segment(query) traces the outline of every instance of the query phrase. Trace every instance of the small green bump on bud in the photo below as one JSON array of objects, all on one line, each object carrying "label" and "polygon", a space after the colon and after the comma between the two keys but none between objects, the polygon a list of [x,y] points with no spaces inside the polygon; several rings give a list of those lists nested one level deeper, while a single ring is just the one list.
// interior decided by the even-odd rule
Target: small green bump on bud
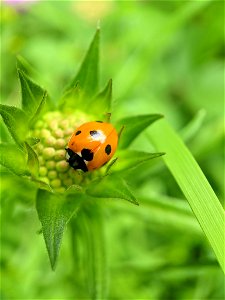
[{"label": "small green bump on bud", "polygon": [[66,119],[65,119],[61,121],[59,125],[61,127],[59,128],[66,129],[69,127],[69,121]]},{"label": "small green bump on bud", "polygon": [[55,167],[56,163],[53,161],[47,161],[46,164],[47,169],[50,170],[55,169]]},{"label": "small green bump on bud", "polygon": [[64,134],[67,136],[73,135],[71,134],[75,131],[75,127],[74,129],[70,127],[70,128],[65,129]]},{"label": "small green bump on bud", "polygon": [[40,143],[38,143],[35,147],[35,149],[39,154],[42,153],[42,152],[44,148],[44,146]]},{"label": "small green bump on bud", "polygon": [[73,168],[70,168],[68,173],[69,177],[73,180],[73,183],[80,183],[83,179],[83,175],[82,171],[71,169]]},{"label": "small green bump on bud", "polygon": [[54,131],[54,136],[57,138],[63,138],[64,137],[64,133],[63,130],[59,129],[58,129]]},{"label": "small green bump on bud", "polygon": [[50,146],[51,147],[55,146],[56,140],[54,137],[50,136],[46,138],[45,137],[44,141],[43,141],[46,146]]},{"label": "small green bump on bud", "polygon": [[56,191],[54,192],[60,193],[64,193],[66,189],[64,188],[66,187],[61,187],[53,189]]},{"label": "small green bump on bud", "polygon": [[42,120],[38,120],[35,125],[35,128],[43,128],[44,122]]},{"label": "small green bump on bud", "polygon": [[40,177],[39,180],[45,182],[47,184],[49,184],[49,179],[46,177]]},{"label": "small green bump on bud", "polygon": [[57,177],[57,172],[53,170],[52,170],[48,172],[48,178],[51,179],[56,179]]},{"label": "small green bump on bud", "polygon": [[63,184],[67,187],[71,186],[73,184],[73,180],[70,178],[67,178],[63,179]]},{"label": "small green bump on bud", "polygon": [[56,150],[55,153],[55,160],[59,161],[60,160],[65,160],[66,151],[63,149],[64,150],[60,149],[62,150]]},{"label": "small green bump on bud", "polygon": [[59,172],[66,172],[69,168],[69,164],[64,160],[62,161],[60,161],[56,163],[56,170]]},{"label": "small green bump on bud", "polygon": [[65,148],[67,144],[64,139],[57,139],[55,145],[54,145],[56,149],[64,149]]},{"label": "small green bump on bud", "polygon": [[49,128],[52,130],[57,130],[58,128],[58,122],[56,120],[52,120],[49,124]]},{"label": "small green bump on bud", "polygon": [[51,136],[51,132],[50,131],[46,129],[42,129],[40,133],[40,137],[42,138],[46,138],[50,136]]},{"label": "small green bump on bud", "polygon": [[39,164],[40,165],[45,165],[45,162],[42,156],[38,156]]},{"label": "small green bump on bud", "polygon": [[55,153],[55,152],[54,148],[50,147],[43,149],[43,156],[46,160],[49,159],[53,158],[53,157]]},{"label": "small green bump on bud", "polygon": [[40,135],[40,130],[39,129],[35,129],[33,132],[33,136],[35,137],[39,137]]},{"label": "small green bump on bud", "polygon": [[47,175],[47,171],[46,167],[42,166],[39,168],[39,174],[41,177],[45,177]]},{"label": "small green bump on bud", "polygon": [[54,179],[50,181],[50,186],[54,188],[58,188],[61,187],[61,180],[59,179]]}]

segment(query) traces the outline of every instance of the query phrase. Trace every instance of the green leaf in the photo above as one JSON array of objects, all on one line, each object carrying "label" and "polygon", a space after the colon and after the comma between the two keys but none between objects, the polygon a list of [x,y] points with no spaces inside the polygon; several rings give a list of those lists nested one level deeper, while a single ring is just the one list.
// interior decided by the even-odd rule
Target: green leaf
[{"label": "green leaf", "polygon": [[130,150],[126,150],[121,150],[117,152],[118,158],[118,159],[114,165],[109,169],[111,170],[112,168],[112,173],[126,171],[130,169],[132,169],[143,163],[147,161],[161,156],[165,154],[166,153],[161,152],[157,153],[149,153],[140,151]]},{"label": "green leaf", "polygon": [[109,113],[111,109],[112,93],[112,79],[110,79],[105,88],[93,99],[92,112],[94,114],[100,114],[101,117],[103,115],[101,114]]},{"label": "green leaf", "polygon": [[0,103],[0,112],[2,116],[3,120],[15,142],[21,147],[28,133],[28,126],[27,117],[25,113],[20,109],[12,106],[2,105]]},{"label": "green leaf", "polygon": [[39,173],[39,162],[37,154],[35,152],[30,145],[26,142],[25,143],[28,156],[27,161],[27,165],[30,172],[34,178],[38,177]]},{"label": "green leaf", "polygon": [[55,270],[56,264],[60,249],[61,243],[66,225],[74,214],[76,213],[80,205],[81,201],[81,194],[79,194],[67,197],[63,197],[62,195],[48,192],[49,191],[39,189],[37,195],[36,204],[36,208],[38,213],[39,219],[42,225],[42,230],[48,253],[52,269]]},{"label": "green leaf", "polygon": [[137,201],[124,179],[114,175],[109,175],[99,179],[91,182],[88,187],[86,191],[86,194],[96,198],[104,198],[121,199],[126,200],[136,205],[139,205]]},{"label": "green leaf", "polygon": [[99,79],[99,47],[100,31],[98,28],[97,30],[91,44],[82,64],[77,74],[72,81],[67,90],[72,88],[73,87],[79,82],[81,88],[86,96],[93,96],[97,93],[98,89]]},{"label": "green leaf", "polygon": [[18,75],[20,80],[22,97],[22,109],[29,115],[29,119],[32,119],[38,111],[41,104],[46,97],[46,91],[38,85],[31,80],[22,70],[18,69]]},{"label": "green leaf", "polygon": [[60,100],[58,105],[59,107],[59,109],[63,109],[65,111],[69,109],[74,109],[78,108],[79,104],[81,105],[82,103],[81,98],[82,100],[82,91],[81,93],[79,82],[76,82],[76,84],[66,91]]},{"label": "green leaf", "polygon": [[16,61],[17,69],[23,70],[22,71],[26,74],[33,74],[37,73],[25,58],[20,55],[17,55],[16,59],[18,60]]},{"label": "green leaf", "polygon": [[214,252],[221,267],[224,272],[224,234],[225,216],[223,208],[210,185],[202,171],[192,155],[180,138],[165,120],[162,121],[155,124],[150,133],[150,138],[157,150],[162,150],[166,152],[166,154],[163,158],[168,168],[174,177],[187,199],[192,209]]},{"label": "green leaf", "polygon": [[32,117],[29,122],[29,126],[31,126],[37,121],[41,114],[43,110],[46,103],[48,93],[47,95],[47,91],[44,91],[43,97],[42,98],[39,104],[36,108],[36,112],[35,110],[34,113]]},{"label": "green leaf", "polygon": [[144,129],[157,120],[163,117],[162,115],[158,114],[150,114],[148,115],[144,115],[128,117],[122,119],[117,122],[117,128],[124,126],[124,129],[121,136],[119,143],[119,148],[122,149],[127,148],[132,142]]},{"label": "green leaf", "polygon": [[26,159],[25,155],[16,145],[8,144],[0,144],[0,164],[7,168],[8,169],[15,174],[20,176],[23,175],[27,175],[28,173],[27,167],[26,164]]}]

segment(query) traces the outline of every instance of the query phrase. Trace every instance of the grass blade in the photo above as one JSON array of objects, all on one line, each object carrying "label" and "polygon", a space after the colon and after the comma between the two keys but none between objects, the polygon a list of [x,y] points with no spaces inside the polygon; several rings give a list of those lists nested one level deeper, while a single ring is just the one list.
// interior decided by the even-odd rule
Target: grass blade
[{"label": "grass blade", "polygon": [[167,122],[165,119],[160,122],[156,123],[150,132],[150,138],[158,151],[165,151],[166,155],[163,158],[168,168],[174,177],[187,199],[200,225],[211,245],[214,251],[221,268],[225,271],[224,268],[224,212],[222,206],[202,171],[192,155],[180,138]]}]

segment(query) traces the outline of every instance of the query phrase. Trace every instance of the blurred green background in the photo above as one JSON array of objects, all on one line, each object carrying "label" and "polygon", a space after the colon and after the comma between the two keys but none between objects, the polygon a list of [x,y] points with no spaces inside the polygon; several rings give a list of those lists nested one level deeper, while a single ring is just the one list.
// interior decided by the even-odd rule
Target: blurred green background
[{"label": "blurred green background", "polygon": [[[223,152],[224,136],[223,128],[224,114],[224,46],[223,42],[224,8],[224,1],[41,1],[16,3],[12,1],[1,2],[1,99],[2,103],[10,105],[20,105],[20,93],[16,70],[16,55],[22,55],[34,68],[35,80],[46,88],[55,100],[59,98],[64,87],[78,69],[95,31],[99,19],[101,23],[101,87],[105,85],[109,78],[113,78],[113,119],[129,115],[152,113],[162,113],[181,135],[203,170],[218,197],[222,200],[224,196]],[[104,203],[105,227],[108,249],[108,263],[110,272],[109,299],[197,299],[224,299],[224,277],[206,240],[186,201],[173,178],[160,160],[156,163],[148,162],[125,175],[140,203],[140,207],[134,207],[128,203]],[[66,231],[56,272],[51,271],[42,236],[37,234],[40,226],[34,206],[35,192],[34,186],[26,184],[21,180],[9,174],[3,168],[1,184],[1,235],[2,239],[1,254],[1,299],[88,299],[87,286],[74,267],[73,258],[71,251],[71,233],[70,228]],[[155,151],[149,141],[147,130],[131,144],[133,149],[148,151]],[[7,138],[2,128],[3,141]]]}]

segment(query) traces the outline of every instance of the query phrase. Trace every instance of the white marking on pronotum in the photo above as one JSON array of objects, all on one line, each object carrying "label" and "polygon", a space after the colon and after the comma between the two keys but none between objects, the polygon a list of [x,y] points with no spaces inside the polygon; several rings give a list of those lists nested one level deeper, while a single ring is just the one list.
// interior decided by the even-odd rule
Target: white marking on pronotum
[{"label": "white marking on pronotum", "polygon": [[95,134],[89,136],[89,139],[92,141],[98,141],[102,143],[104,143],[106,139],[106,135],[102,132],[104,131],[98,130],[97,130]]}]

